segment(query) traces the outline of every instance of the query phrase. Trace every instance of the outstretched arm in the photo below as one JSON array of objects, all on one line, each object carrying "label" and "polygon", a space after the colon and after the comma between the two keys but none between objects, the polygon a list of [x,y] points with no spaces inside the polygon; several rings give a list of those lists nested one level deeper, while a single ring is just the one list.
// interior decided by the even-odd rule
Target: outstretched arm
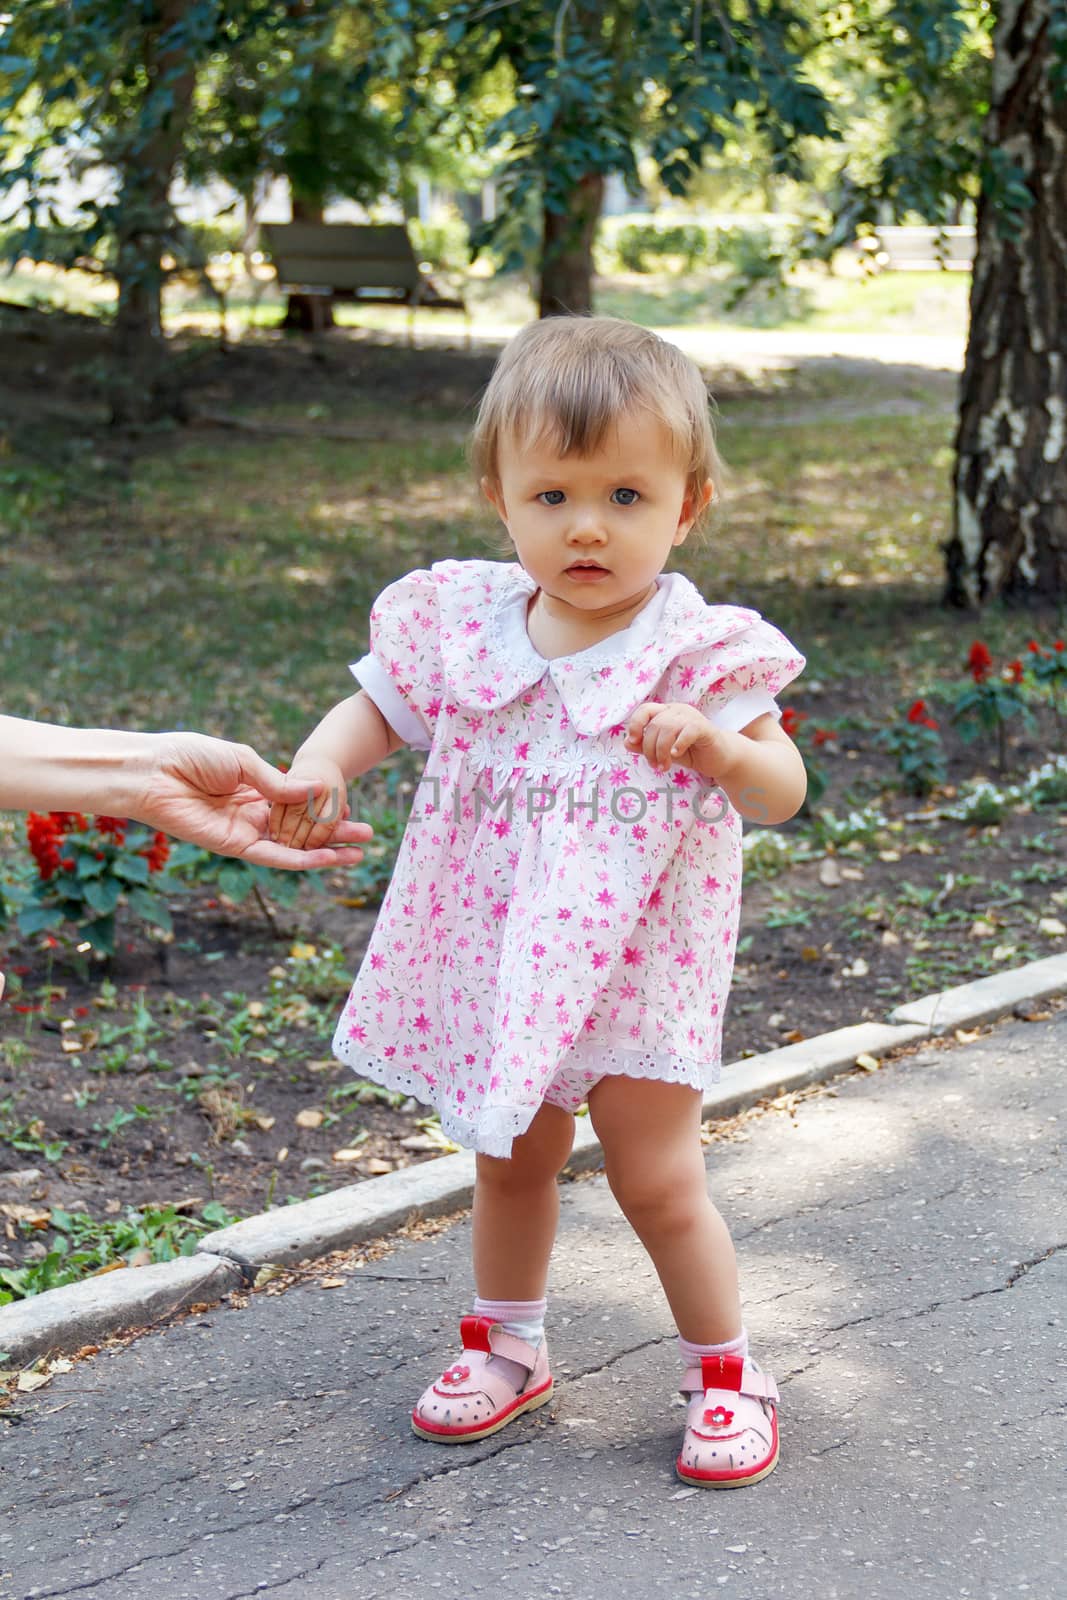
[{"label": "outstretched arm", "polygon": [[325,844],[311,851],[289,849],[270,840],[268,830],[271,803],[306,803],[309,788],[317,795],[322,786],[308,777],[286,777],[261,759],[250,747],[187,732],[157,734],[105,729],[73,729],[0,716],[0,808],[77,811],[128,817],[219,854],[239,857],[255,864],[288,869],[317,868],[357,863],[363,855],[354,845],[372,836],[370,825],[349,823],[347,807],[342,808]]}]

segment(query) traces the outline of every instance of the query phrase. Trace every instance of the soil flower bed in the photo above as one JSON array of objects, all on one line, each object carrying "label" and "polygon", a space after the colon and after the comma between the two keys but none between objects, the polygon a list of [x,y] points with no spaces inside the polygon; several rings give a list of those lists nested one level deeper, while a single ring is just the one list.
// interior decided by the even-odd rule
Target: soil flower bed
[{"label": "soil flower bed", "polygon": [[[204,888],[171,903],[173,934],[120,938],[106,979],[70,968],[54,935],[8,943],[2,954],[11,982],[0,1045],[0,1291],[23,1294],[61,1280],[70,1255],[72,1276],[119,1261],[161,1259],[191,1247],[204,1227],[383,1174],[451,1149],[423,1107],[352,1077],[328,1052],[335,1018],[376,916],[342,873],[264,918],[251,901],[240,906]],[[1067,948],[1067,762],[1042,762],[1042,727],[1012,744],[1015,779],[950,782],[923,801],[885,789],[886,760],[864,718],[863,700],[835,694],[834,735],[818,744],[826,785],[814,817],[746,834],[746,895],[725,1039],[726,1061],[778,1047],[850,1022],[879,1018],[908,999]],[[811,700],[813,726],[823,708]]]}]

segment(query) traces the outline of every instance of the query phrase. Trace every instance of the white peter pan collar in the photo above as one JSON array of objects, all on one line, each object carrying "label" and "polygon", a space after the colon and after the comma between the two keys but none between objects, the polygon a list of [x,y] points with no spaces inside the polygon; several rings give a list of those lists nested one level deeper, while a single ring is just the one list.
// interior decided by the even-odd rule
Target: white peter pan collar
[{"label": "white peter pan collar", "polygon": [[449,560],[432,564],[438,582],[443,666],[450,691],[465,706],[485,710],[498,709],[550,675],[577,733],[592,735],[624,722],[636,706],[651,696],[656,684],[678,655],[722,643],[759,620],[758,613],[740,607],[708,606],[694,584],[680,573],[659,574],[656,594],[626,628],[579,652],[549,660],[534,648],[526,627],[526,610],[537,585],[518,563]]}]

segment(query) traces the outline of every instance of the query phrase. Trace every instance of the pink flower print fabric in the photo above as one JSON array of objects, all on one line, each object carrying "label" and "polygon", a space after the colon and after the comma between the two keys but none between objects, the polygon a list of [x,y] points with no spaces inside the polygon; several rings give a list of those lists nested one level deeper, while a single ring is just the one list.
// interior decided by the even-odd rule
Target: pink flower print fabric
[{"label": "pink flower print fabric", "polygon": [[661,774],[623,743],[630,712],[645,699],[690,701],[723,726],[741,727],[775,706],[774,695],[803,669],[803,658],[780,632],[750,609],[709,605],[680,573],[660,575],[656,595],[625,630],[580,653],[547,661],[533,648],[525,616],[536,585],[517,563],[443,561],[405,576],[382,592],[371,612],[371,652],[352,669],[394,728],[429,753],[391,881],[365,957],[335,1031],[334,1053],[357,1073],[437,1108],[445,1134],[489,1155],[506,1156],[545,1098],[575,1106],[606,1072],[709,1087],[719,1076],[723,1014],[733,963],[741,890],[741,823],[736,811],[683,767]]}]

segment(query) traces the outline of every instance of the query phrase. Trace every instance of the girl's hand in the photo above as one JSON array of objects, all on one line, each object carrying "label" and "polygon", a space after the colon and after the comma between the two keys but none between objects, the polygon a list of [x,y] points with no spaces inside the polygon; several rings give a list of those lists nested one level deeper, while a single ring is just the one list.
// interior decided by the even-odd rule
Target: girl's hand
[{"label": "girl's hand", "polygon": [[[350,813],[343,775],[338,765],[320,758],[310,761],[295,762],[288,775],[290,783],[306,783],[308,790],[300,803],[276,804],[271,809],[269,823],[270,837],[280,845],[296,850],[312,851],[325,847],[334,835],[340,824],[346,823]],[[320,792],[311,794],[316,787]]]},{"label": "girl's hand", "polygon": [[[238,857],[250,863],[285,870],[302,870],[355,864],[364,858],[360,848],[374,832],[368,825],[348,822],[348,806],[337,816],[320,792],[313,804],[335,821],[316,836],[314,848],[289,849],[269,837],[268,822],[278,812],[306,816],[308,786],[318,788],[317,773],[286,777],[248,747],[190,732],[128,736],[137,739],[136,766],[141,769],[127,803],[115,796],[116,814],[128,816],[219,854]],[[114,736],[101,732],[101,740]]]},{"label": "girl's hand", "polygon": [[629,749],[641,749],[652,767],[667,771],[676,764],[688,767],[709,778],[720,765],[725,766],[728,759],[728,736],[714,727],[692,704],[646,702],[636,708],[629,720],[625,742]]}]

